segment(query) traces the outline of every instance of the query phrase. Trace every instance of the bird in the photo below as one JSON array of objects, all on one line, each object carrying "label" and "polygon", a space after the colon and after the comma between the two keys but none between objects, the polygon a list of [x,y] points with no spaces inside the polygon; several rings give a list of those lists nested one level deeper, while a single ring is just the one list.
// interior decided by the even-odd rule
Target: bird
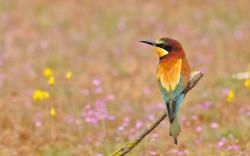
[{"label": "bird", "polygon": [[174,145],[178,143],[177,139],[179,134],[181,130],[180,119],[180,106],[181,106],[185,96],[185,92],[184,92],[187,87],[190,76],[190,67],[183,48],[180,42],[174,39],[168,37],[164,37],[154,41],[150,40],[143,40],[139,42],[141,42],[150,45],[154,47],[156,53],[159,57],[159,63],[157,67],[157,78],[160,90],[163,97],[163,100],[165,104],[170,124],[169,135],[173,137],[174,141]]}]

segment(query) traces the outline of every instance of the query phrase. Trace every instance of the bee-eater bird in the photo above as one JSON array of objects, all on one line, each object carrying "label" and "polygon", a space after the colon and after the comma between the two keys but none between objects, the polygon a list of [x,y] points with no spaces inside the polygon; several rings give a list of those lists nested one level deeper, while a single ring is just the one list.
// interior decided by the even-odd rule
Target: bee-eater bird
[{"label": "bee-eater bird", "polygon": [[182,102],[184,98],[184,91],[188,84],[189,79],[190,75],[190,68],[187,59],[186,59],[184,50],[181,45],[177,40],[169,38],[162,38],[155,41],[140,41],[155,47],[155,51],[159,56],[159,63],[157,69],[157,78],[163,98],[165,105],[166,103],[167,113],[169,118],[170,124],[169,135],[174,137],[174,142],[177,146],[177,138],[181,130],[179,115],[179,110]]}]

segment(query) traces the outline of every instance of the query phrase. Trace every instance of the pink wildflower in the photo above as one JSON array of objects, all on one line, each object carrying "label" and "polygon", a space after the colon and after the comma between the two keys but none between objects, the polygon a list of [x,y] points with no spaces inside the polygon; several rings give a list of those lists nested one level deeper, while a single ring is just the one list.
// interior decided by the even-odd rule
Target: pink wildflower
[{"label": "pink wildflower", "polygon": [[214,122],[212,123],[211,123],[210,127],[214,129],[217,129],[219,127],[218,123]]}]

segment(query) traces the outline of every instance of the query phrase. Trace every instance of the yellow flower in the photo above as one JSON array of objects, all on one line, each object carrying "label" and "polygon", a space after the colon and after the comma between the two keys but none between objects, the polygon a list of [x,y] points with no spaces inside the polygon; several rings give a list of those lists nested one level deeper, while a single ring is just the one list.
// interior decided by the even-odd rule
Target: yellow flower
[{"label": "yellow flower", "polygon": [[55,107],[51,107],[49,111],[49,115],[53,118],[55,118],[57,113],[56,114],[56,110]]},{"label": "yellow flower", "polygon": [[225,156],[225,154],[226,153],[222,152],[221,151],[220,156]]},{"label": "yellow flower", "polygon": [[50,78],[49,76],[48,83],[51,87],[52,86],[55,84],[55,79],[52,75]]},{"label": "yellow flower", "polygon": [[47,67],[47,69],[46,67],[43,71],[44,78],[45,77],[49,78],[49,77],[53,76],[53,70],[52,69]]},{"label": "yellow flower", "polygon": [[35,92],[33,94],[32,99],[35,101],[41,101],[42,99],[42,91],[40,90],[35,90]]},{"label": "yellow flower", "polygon": [[45,100],[50,98],[50,94],[46,91],[43,91],[43,99]]},{"label": "yellow flower", "polygon": [[227,97],[227,102],[231,103],[231,101],[232,103],[235,98],[235,95],[233,90],[229,90]]},{"label": "yellow flower", "polygon": [[69,71],[68,72],[67,71],[65,75],[66,79],[70,80],[72,77],[72,73],[73,72]]},{"label": "yellow flower", "polygon": [[250,79],[248,79],[244,81],[244,85],[246,88],[250,88]]},{"label": "yellow flower", "polygon": [[35,101],[40,101],[45,100],[50,98],[50,94],[46,91],[40,90],[39,89],[35,90],[35,92],[33,94],[32,99]]}]

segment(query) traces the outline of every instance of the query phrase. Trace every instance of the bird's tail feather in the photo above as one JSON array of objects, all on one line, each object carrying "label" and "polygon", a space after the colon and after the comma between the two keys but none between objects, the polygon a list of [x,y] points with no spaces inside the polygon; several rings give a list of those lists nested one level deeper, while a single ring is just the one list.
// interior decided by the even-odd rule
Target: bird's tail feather
[{"label": "bird's tail feather", "polygon": [[170,111],[171,113],[170,104],[169,102],[167,103],[166,104],[168,117],[171,124],[171,117],[172,119],[171,115]]},{"label": "bird's tail feather", "polygon": [[172,123],[175,117],[176,109],[176,102],[171,99],[170,98],[169,102],[166,103],[168,117],[171,124]]},{"label": "bird's tail feather", "polygon": [[170,99],[168,103],[166,104],[167,106],[168,115],[170,123],[169,135],[174,137],[174,142],[177,146],[177,138],[181,130],[181,128],[179,118],[179,110],[181,103],[184,98],[184,94],[182,94],[178,97],[177,101],[176,101],[171,98]]},{"label": "bird's tail feather", "polygon": [[174,137],[174,142],[177,146],[178,142],[177,137]]},{"label": "bird's tail feather", "polygon": [[181,129],[180,125],[179,118],[178,114],[177,114],[172,122],[173,123],[170,123],[169,135],[174,137],[174,143],[177,144],[177,138],[179,134]]}]

